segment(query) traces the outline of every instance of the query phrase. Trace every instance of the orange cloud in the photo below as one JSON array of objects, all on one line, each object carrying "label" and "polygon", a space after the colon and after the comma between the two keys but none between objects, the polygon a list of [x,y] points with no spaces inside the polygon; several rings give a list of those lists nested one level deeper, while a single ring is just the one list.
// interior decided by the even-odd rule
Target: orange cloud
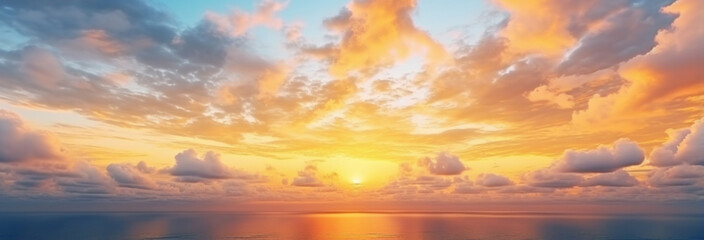
[{"label": "orange cloud", "polygon": [[426,61],[432,63],[443,59],[448,55],[442,46],[437,43],[426,33],[416,28],[410,15],[416,4],[415,0],[396,1],[392,0],[382,0],[380,1],[353,1],[336,16],[325,21],[326,26],[330,29],[342,33],[342,39],[330,70],[334,76],[345,76],[348,72],[358,70],[362,72],[377,71],[373,68],[391,65],[396,61],[405,59],[415,52],[421,49],[425,52]]},{"label": "orange cloud", "polygon": [[[704,68],[700,67],[704,60],[704,45],[700,44],[704,39],[704,31],[698,26],[704,19],[704,4],[700,1],[691,1],[683,0],[665,8],[664,12],[675,13],[680,16],[673,22],[673,29],[669,31],[660,31],[656,38],[660,44],[649,53],[632,59],[624,64],[618,73],[630,83],[625,85],[617,92],[607,95],[595,95],[589,100],[587,109],[574,112],[571,120],[576,124],[585,126],[591,124],[610,122],[612,127],[621,126],[642,122],[650,117],[672,114],[673,110],[688,112],[692,115],[698,114],[700,110],[687,107],[691,104],[696,104],[696,99],[691,100],[687,99],[704,93],[704,82],[700,76],[704,76]],[[688,104],[682,104],[682,109],[666,109],[666,105],[671,105],[675,102],[686,102],[695,101]]]}]

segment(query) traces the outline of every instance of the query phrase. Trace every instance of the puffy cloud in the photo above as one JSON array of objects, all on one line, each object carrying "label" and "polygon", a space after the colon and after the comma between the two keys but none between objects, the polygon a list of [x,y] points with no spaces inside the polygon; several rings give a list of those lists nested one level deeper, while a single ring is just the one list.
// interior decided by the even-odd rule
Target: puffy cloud
[{"label": "puffy cloud", "polygon": [[179,181],[188,182],[201,182],[213,180],[229,178],[232,177],[232,173],[230,169],[221,162],[219,154],[211,151],[206,152],[203,158],[199,158],[197,152],[192,149],[188,149],[176,154],[175,159],[176,163],[173,167],[165,170],[173,176],[176,176]]},{"label": "puffy cloud", "polygon": [[429,62],[441,60],[447,55],[444,49],[424,32],[416,28],[410,15],[416,4],[416,0],[405,0],[399,1],[391,0],[369,1],[354,0],[336,16],[326,20],[325,24],[330,30],[342,32],[343,38],[334,57],[333,63],[330,67],[330,72],[336,76],[344,76],[350,71],[359,70],[364,73],[377,67],[391,64],[400,59],[405,59],[416,50],[423,50]]},{"label": "puffy cloud", "polygon": [[464,178],[459,177],[455,177],[454,182],[454,186],[453,193],[460,194],[473,194],[480,193],[481,191],[471,180]]},{"label": "puffy cloud", "polygon": [[420,160],[419,160],[418,164],[427,168],[430,173],[438,175],[456,175],[460,174],[467,169],[457,156],[451,154],[446,152],[441,152],[433,159],[426,157]]},{"label": "puffy cloud", "polygon": [[63,157],[57,141],[52,135],[44,132],[34,130],[23,121],[17,114],[0,109],[0,162],[21,162],[33,160],[50,159],[59,159]]},{"label": "puffy cloud", "polygon": [[661,8],[670,4],[675,0],[667,1],[632,2],[622,10],[604,19],[603,25],[596,27],[584,36],[563,62],[558,65],[556,71],[565,74],[584,74],[610,67],[639,55],[648,53],[656,44],[655,37],[658,32],[668,28],[677,15],[669,13],[662,13]]},{"label": "puffy cloud", "polygon": [[554,188],[569,188],[577,186],[581,184],[585,179],[579,174],[558,172],[553,170],[549,168],[544,168],[533,172],[527,173],[524,177],[525,182],[531,186],[537,187]]},{"label": "puffy cloud", "polygon": [[73,168],[73,177],[55,177],[55,180],[62,190],[68,193],[81,194],[86,194],[90,195],[99,194],[105,195],[106,194],[112,193],[112,185],[110,179],[96,167],[86,162],[77,162]]},{"label": "puffy cloud", "polygon": [[704,165],[704,137],[704,118],[694,121],[694,123],[691,127],[677,130],[669,129],[667,132],[669,139],[662,146],[654,148],[649,157],[650,164],[655,166],[662,167],[672,166],[685,163]]},{"label": "puffy cloud", "polygon": [[690,133],[686,135],[682,141],[678,145],[676,152],[674,156],[675,160],[687,163],[700,165],[704,165],[704,118],[703,118],[696,121],[690,128]]},{"label": "puffy cloud", "polygon": [[205,13],[205,19],[215,25],[217,30],[222,33],[234,36],[240,36],[246,33],[250,29],[258,25],[263,25],[275,29],[280,29],[283,25],[283,21],[275,16],[277,12],[281,11],[286,7],[286,3],[268,0],[263,0],[258,3],[255,12],[251,13],[244,12],[240,10],[234,10],[230,15],[225,16],[209,11]]},{"label": "puffy cloud", "polygon": [[503,176],[491,173],[483,173],[478,175],[476,180],[477,184],[487,187],[498,187],[505,186],[514,185],[513,181]]},{"label": "puffy cloud", "polygon": [[624,167],[642,164],[644,157],[643,150],[634,142],[627,139],[619,139],[613,143],[613,147],[603,146],[599,146],[597,149],[584,151],[574,150],[566,150],[562,158],[557,161],[555,167],[559,170],[566,172],[588,173],[611,172]]},{"label": "puffy cloud", "polygon": [[137,165],[127,164],[129,163],[115,164],[116,163],[110,164],[106,167],[108,174],[119,186],[124,187],[131,188],[150,189],[155,188],[155,184],[147,174],[153,172],[153,169],[147,167],[145,161],[140,161]]},{"label": "puffy cloud", "polygon": [[655,169],[651,171],[648,175],[648,182],[651,186],[660,187],[687,186],[695,184],[700,181],[704,178],[704,166],[692,165],[680,165],[672,167],[664,167]]},{"label": "puffy cloud", "polygon": [[702,2],[684,0],[673,3],[662,11],[679,15],[672,24],[672,29],[668,31],[660,31],[656,37],[658,45],[645,55],[635,57],[619,66],[619,74],[627,81],[618,92],[609,95],[599,94],[593,96],[589,101],[586,109],[573,112],[572,121],[577,124],[587,126],[600,126],[620,128],[626,126],[638,126],[645,125],[648,119],[652,119],[658,115],[663,116],[666,111],[669,118],[673,112],[691,113],[690,107],[697,104],[697,100],[691,101],[686,98],[701,95],[704,91],[704,84],[699,76],[704,75],[704,69],[699,66],[704,60],[704,46],[698,43],[704,39],[704,31],[697,27],[702,20]]},{"label": "puffy cloud", "polygon": [[638,180],[623,170],[617,170],[617,171],[606,173],[601,173],[592,177],[587,178],[582,185],[586,186],[597,186],[620,187],[624,187],[633,186],[638,184]]},{"label": "puffy cloud", "polygon": [[309,164],[305,166],[304,170],[298,172],[298,176],[292,180],[291,185],[295,186],[304,187],[320,187],[324,186],[323,182],[316,176],[318,170],[316,166],[312,164]]},{"label": "puffy cloud", "polygon": [[558,54],[574,44],[579,38],[605,18],[623,8],[626,4],[622,1],[567,1],[545,0],[530,3],[516,0],[497,0],[496,3],[510,14],[506,27],[501,31],[501,35],[510,41],[511,52],[522,53],[542,53],[552,55]]}]

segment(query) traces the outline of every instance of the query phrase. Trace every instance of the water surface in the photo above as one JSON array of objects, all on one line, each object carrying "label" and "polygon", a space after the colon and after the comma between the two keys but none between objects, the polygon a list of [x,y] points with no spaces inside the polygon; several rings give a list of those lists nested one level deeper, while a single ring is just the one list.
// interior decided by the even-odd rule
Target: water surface
[{"label": "water surface", "polygon": [[435,213],[225,213],[203,213],[0,213],[0,239],[183,239],[562,239],[704,239],[704,215],[588,215],[517,213],[465,213],[459,214]]}]

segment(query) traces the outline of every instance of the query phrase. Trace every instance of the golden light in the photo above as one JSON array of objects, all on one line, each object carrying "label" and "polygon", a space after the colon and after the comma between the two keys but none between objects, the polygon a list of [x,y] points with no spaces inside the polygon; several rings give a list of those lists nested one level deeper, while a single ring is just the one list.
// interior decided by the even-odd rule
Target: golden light
[{"label": "golden light", "polygon": [[351,180],[352,185],[357,186],[361,185],[362,181],[360,178],[356,177],[352,179]]}]

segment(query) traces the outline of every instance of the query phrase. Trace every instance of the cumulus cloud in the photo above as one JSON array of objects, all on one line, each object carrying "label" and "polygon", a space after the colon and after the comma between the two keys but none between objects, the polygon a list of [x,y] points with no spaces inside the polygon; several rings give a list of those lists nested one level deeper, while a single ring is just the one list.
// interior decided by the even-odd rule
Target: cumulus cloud
[{"label": "cumulus cloud", "polygon": [[109,178],[95,166],[85,162],[77,162],[73,168],[73,177],[55,177],[55,180],[62,190],[68,193],[79,194],[87,194],[91,195],[100,194],[104,195],[112,193],[113,191],[111,182]]},{"label": "cumulus cloud", "polygon": [[454,182],[454,186],[453,193],[460,194],[474,194],[479,193],[482,191],[476,186],[475,186],[474,182],[467,178],[459,177],[455,177],[453,181]]},{"label": "cumulus cloud", "polygon": [[527,173],[524,177],[525,182],[531,186],[537,187],[554,188],[569,188],[577,186],[581,184],[585,180],[580,174],[559,172],[553,170],[549,168],[544,168],[533,172]]},{"label": "cumulus cloud", "polygon": [[[612,127],[641,126],[646,124],[648,119],[652,119],[657,111],[668,112],[667,117],[671,117],[673,112],[687,112],[691,104],[698,104],[696,100],[673,109],[672,102],[678,102],[689,97],[698,96],[704,93],[704,84],[699,76],[704,75],[704,70],[698,63],[704,62],[704,46],[698,43],[704,39],[704,32],[697,27],[702,20],[702,9],[703,3],[699,1],[682,0],[678,1],[667,7],[662,11],[671,14],[678,15],[669,31],[659,31],[656,37],[658,45],[645,55],[635,57],[621,65],[618,70],[620,76],[627,80],[628,84],[624,84],[619,91],[611,94],[596,94],[589,100],[587,108],[573,113],[572,121],[577,124],[591,127],[602,125],[606,127]],[[670,3],[666,1],[652,4]]]},{"label": "cumulus cloud", "polygon": [[679,160],[683,162],[693,164],[700,165],[704,165],[704,144],[704,118],[703,118],[696,121],[690,128],[691,133],[689,134],[679,143],[677,151],[675,154],[675,160]]},{"label": "cumulus cloud", "polygon": [[624,187],[633,186],[638,184],[638,180],[623,170],[617,170],[617,171],[606,173],[601,173],[592,177],[586,179],[583,184],[585,186],[597,186],[620,187]]},{"label": "cumulus cloud", "polygon": [[0,109],[0,162],[21,162],[33,160],[50,159],[58,159],[63,157],[57,141],[53,136],[47,133],[35,130],[26,124],[17,114]]},{"label": "cumulus cloud", "polygon": [[677,15],[669,13],[662,13],[661,8],[670,4],[675,0],[668,1],[652,1],[639,3],[633,2],[623,8],[624,9],[605,18],[602,26],[596,27],[584,36],[563,62],[557,66],[557,72],[568,74],[582,74],[591,73],[605,68],[610,67],[639,55],[648,53],[656,44],[655,36],[660,30],[668,29]]},{"label": "cumulus cloud", "polygon": [[397,60],[407,58],[415,50],[421,49],[425,51],[425,55],[429,62],[442,60],[447,54],[442,46],[437,43],[428,35],[414,26],[411,13],[416,6],[416,0],[404,0],[400,1],[390,0],[368,1],[354,0],[336,16],[326,20],[325,24],[329,29],[342,33],[342,41],[338,47],[333,63],[330,67],[330,72],[336,76],[342,76],[353,70],[368,71],[380,66],[390,65]]},{"label": "cumulus cloud", "polygon": [[654,148],[649,157],[650,164],[655,166],[662,167],[672,166],[685,163],[700,165],[704,165],[704,137],[704,118],[697,120],[688,128],[678,129],[679,130],[669,129],[667,133],[670,139],[661,146]]},{"label": "cumulus cloud", "polygon": [[644,156],[643,150],[634,142],[627,139],[619,139],[613,143],[613,146],[600,146],[596,149],[583,151],[577,150],[566,150],[563,155],[556,163],[555,167],[559,170],[566,172],[587,173],[596,173],[611,172],[627,166],[639,165],[643,162]]},{"label": "cumulus cloud", "polygon": [[666,131],[669,137],[669,140],[665,142],[662,146],[654,148],[651,152],[649,156],[649,163],[654,166],[663,167],[672,166],[677,165],[684,162],[675,160],[675,154],[678,150],[678,147],[685,137],[691,134],[691,130],[689,128],[679,129],[680,130],[669,129]]},{"label": "cumulus cloud", "polygon": [[477,184],[487,187],[498,187],[505,186],[514,185],[514,182],[507,178],[503,176],[491,173],[483,173],[478,175],[476,180]]},{"label": "cumulus cloud", "polygon": [[704,180],[704,166],[693,165],[689,165],[685,164],[672,167],[664,167],[655,169],[651,171],[648,175],[648,182],[651,186],[658,187],[667,187],[688,186],[693,185],[700,181]]},{"label": "cumulus cloud", "polygon": [[321,182],[316,175],[318,170],[316,166],[312,164],[307,164],[303,171],[298,171],[298,176],[292,179],[291,185],[295,186],[304,187],[319,187],[323,186],[322,180]]},{"label": "cumulus cloud", "polygon": [[147,167],[145,161],[140,161],[137,165],[127,164],[129,163],[115,164],[116,163],[110,164],[106,167],[108,174],[119,186],[124,187],[130,188],[149,189],[155,188],[155,184],[152,180],[147,174],[153,172],[153,169]]},{"label": "cumulus cloud", "polygon": [[418,161],[418,165],[426,167],[429,172],[433,174],[440,175],[456,175],[460,174],[467,169],[457,156],[451,154],[446,152],[441,152],[433,159],[426,157]]},{"label": "cumulus cloud", "polygon": [[231,170],[221,162],[219,154],[209,151],[204,154],[202,158],[199,158],[197,152],[192,149],[188,149],[176,154],[175,159],[176,163],[173,167],[165,170],[173,176],[178,177],[177,180],[185,182],[201,182],[220,179],[230,178],[232,174]]}]

